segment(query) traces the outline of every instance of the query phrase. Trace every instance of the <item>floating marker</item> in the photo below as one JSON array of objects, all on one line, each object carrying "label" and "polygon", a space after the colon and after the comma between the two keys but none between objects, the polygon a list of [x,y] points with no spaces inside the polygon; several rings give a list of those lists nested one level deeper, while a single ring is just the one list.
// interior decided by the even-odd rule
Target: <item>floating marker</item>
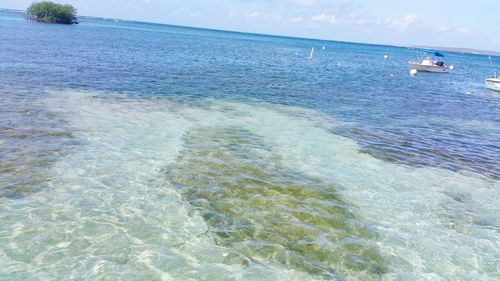
[{"label": "floating marker", "polygon": [[453,70],[454,68],[454,66],[452,64],[449,68],[451,69],[449,70]]},{"label": "floating marker", "polygon": [[417,70],[415,69],[411,69],[410,71],[410,75],[416,75],[417,74]]},{"label": "floating marker", "polygon": [[388,59],[389,56],[388,55],[384,55],[384,59]]},{"label": "floating marker", "polygon": [[309,60],[312,60],[315,48],[316,47],[312,47],[309,58]]},{"label": "floating marker", "polygon": [[321,48],[324,50],[327,48],[324,46]]}]

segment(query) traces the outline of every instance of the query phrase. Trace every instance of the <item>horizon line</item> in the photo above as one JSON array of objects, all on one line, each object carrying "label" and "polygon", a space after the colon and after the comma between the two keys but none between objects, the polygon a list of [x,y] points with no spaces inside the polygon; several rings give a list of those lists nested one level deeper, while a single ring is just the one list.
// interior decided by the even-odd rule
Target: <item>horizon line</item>
[{"label": "horizon line", "polygon": [[[437,46],[415,45],[401,45],[377,43],[361,42],[347,41],[330,39],[306,37],[289,35],[253,32],[206,27],[183,25],[173,24],[164,22],[160,22],[140,20],[136,20],[119,18],[111,18],[98,16],[82,15],[77,15],[77,17],[92,18],[106,21],[115,20],[126,22],[144,24],[168,26],[187,28],[221,32],[226,32],[251,35],[270,37],[286,38],[291,39],[301,39],[317,41],[330,42],[349,44],[355,44],[387,47],[413,49],[431,49],[455,53],[485,56],[493,56],[500,57],[500,51],[478,49],[472,48]],[[0,11],[8,11],[20,13],[25,13],[24,10],[5,8],[0,7]]]}]

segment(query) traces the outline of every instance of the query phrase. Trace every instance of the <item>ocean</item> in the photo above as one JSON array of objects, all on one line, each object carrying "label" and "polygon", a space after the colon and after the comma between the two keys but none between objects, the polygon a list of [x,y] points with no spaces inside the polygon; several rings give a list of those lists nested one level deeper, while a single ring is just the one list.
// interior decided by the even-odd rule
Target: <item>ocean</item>
[{"label": "ocean", "polygon": [[[445,52],[445,62],[456,66],[452,74],[409,74],[408,60],[416,60],[418,49],[239,33],[127,21],[80,17],[80,24],[71,26],[28,22],[17,12],[0,11],[0,280],[499,280],[500,274],[500,95],[484,88],[484,79],[500,66],[500,58],[469,54]],[[312,61],[307,59],[312,46],[316,48]]]}]

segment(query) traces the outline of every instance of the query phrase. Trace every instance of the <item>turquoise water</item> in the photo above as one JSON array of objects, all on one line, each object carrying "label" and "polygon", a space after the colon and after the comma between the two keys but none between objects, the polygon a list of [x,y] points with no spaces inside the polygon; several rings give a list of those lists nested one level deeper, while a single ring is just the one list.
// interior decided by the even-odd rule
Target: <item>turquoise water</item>
[{"label": "turquoise water", "polygon": [[[67,26],[29,23],[16,13],[0,12],[0,279],[213,280],[491,280],[500,279],[500,219],[499,176],[500,102],[498,94],[484,89],[484,78],[492,72],[486,56],[446,53],[447,62],[457,67],[450,75],[410,75],[407,61],[416,57],[416,49],[265,36],[140,23],[83,18],[79,26]],[[313,45],[316,49],[314,61],[305,59]],[[493,56],[493,64],[499,67],[500,59]]]}]

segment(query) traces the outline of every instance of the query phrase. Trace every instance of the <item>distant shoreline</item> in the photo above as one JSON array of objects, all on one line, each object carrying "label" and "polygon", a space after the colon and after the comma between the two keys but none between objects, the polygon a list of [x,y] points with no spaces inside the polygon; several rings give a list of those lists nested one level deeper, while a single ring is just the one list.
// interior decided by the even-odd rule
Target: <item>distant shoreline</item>
[{"label": "distant shoreline", "polygon": [[470,48],[466,48],[446,47],[426,46],[402,46],[407,48],[424,49],[430,49],[444,51],[458,53],[481,55],[500,56],[500,52],[487,50],[483,50]]},{"label": "distant shoreline", "polygon": [[[347,41],[305,37],[259,33],[247,32],[232,30],[214,29],[205,27],[187,26],[164,23],[142,21],[110,18],[91,16],[79,16],[79,18],[97,19],[107,21],[117,21],[134,23],[149,24],[183,27],[217,31],[238,33],[245,34],[265,36],[299,39],[315,40],[317,41],[349,43],[356,44],[395,47],[411,49],[430,49],[443,51],[456,53],[477,55],[492,56],[500,57],[500,51],[484,50],[469,48],[447,47],[426,46],[418,45],[395,45],[375,43],[359,42],[355,42]],[[18,13],[26,13],[22,10],[0,8],[0,11],[4,11]]]}]

